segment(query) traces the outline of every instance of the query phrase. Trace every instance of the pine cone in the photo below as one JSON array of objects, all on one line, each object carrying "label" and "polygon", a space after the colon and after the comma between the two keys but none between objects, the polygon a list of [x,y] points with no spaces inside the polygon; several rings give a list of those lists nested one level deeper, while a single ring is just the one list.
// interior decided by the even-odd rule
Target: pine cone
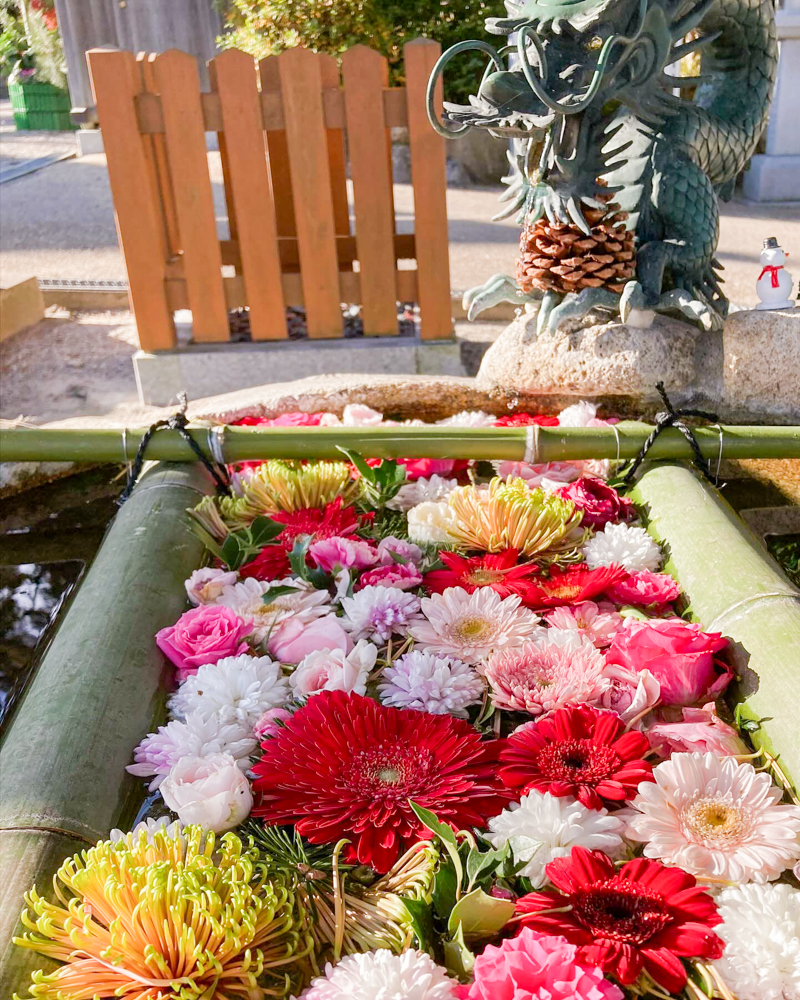
[{"label": "pine cone", "polygon": [[521,290],[527,294],[534,288],[562,293],[576,292],[589,287],[605,288],[618,294],[622,292],[626,281],[633,277],[635,269],[634,233],[625,229],[627,213],[619,211],[617,205],[609,205],[607,209],[584,207],[583,216],[592,229],[589,237],[573,224],[551,223],[545,218],[535,223],[532,229],[524,228],[520,240],[520,257],[517,262],[516,277]]}]

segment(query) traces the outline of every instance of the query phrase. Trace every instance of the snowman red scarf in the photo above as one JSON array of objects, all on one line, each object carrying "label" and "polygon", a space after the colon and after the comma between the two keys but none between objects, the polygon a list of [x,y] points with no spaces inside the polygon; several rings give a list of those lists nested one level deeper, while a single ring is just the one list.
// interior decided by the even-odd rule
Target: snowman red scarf
[{"label": "snowman red scarf", "polygon": [[779,288],[779,278],[777,272],[784,267],[781,265],[765,265],[761,272],[758,279],[759,280],[763,277],[765,273],[770,272],[771,274],[771,288]]}]

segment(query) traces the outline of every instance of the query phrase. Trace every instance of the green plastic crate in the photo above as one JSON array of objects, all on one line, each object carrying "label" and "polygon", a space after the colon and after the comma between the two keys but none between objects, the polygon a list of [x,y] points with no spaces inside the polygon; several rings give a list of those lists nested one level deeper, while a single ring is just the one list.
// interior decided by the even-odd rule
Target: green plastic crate
[{"label": "green plastic crate", "polygon": [[9,96],[11,100],[15,123],[17,130],[73,130],[78,127],[72,123],[69,115],[71,104],[68,91],[56,87],[48,83],[16,81],[8,84]]}]

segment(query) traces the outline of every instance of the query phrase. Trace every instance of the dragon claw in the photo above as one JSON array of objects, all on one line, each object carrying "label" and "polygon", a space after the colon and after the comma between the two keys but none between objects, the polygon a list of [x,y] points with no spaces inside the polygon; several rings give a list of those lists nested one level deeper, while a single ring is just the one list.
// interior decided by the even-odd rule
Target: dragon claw
[{"label": "dragon claw", "polygon": [[513,278],[507,275],[497,274],[482,285],[470,289],[464,293],[462,300],[462,307],[467,312],[467,316],[470,321],[474,320],[480,313],[503,301],[509,301],[521,306],[529,302],[537,301],[540,297],[539,293],[524,293]]},{"label": "dragon claw", "polygon": [[636,281],[627,281],[619,300],[619,310],[622,321],[631,326],[641,328],[649,328],[652,324],[655,314],[653,309],[648,302],[641,284]]}]

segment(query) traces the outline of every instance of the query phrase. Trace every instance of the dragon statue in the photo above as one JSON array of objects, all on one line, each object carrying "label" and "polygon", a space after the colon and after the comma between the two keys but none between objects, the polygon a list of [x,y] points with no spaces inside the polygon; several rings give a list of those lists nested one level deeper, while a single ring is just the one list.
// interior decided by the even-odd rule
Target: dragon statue
[{"label": "dragon statue", "polygon": [[[449,139],[475,127],[508,141],[512,172],[501,200],[511,202],[496,220],[518,213],[523,228],[522,280],[499,274],[464,296],[470,318],[501,300],[523,303],[541,300],[537,327],[555,329],[565,318],[585,316],[592,309],[605,310],[634,325],[649,326],[656,311],[677,315],[706,329],[719,329],[728,310],[714,256],[719,233],[719,198],[728,199],[765,126],[777,65],[777,41],[771,0],[506,0],[507,17],[486,19],[487,32],[510,40],[498,49],[483,41],[463,41],[445,52],[434,69],[428,87],[428,114],[435,129]],[[483,51],[490,59],[477,93],[466,107],[444,103],[443,122],[436,112],[437,85],[448,61],[467,49]],[[665,69],[702,47],[701,76],[676,78]],[[683,99],[688,87],[694,99]]]}]

